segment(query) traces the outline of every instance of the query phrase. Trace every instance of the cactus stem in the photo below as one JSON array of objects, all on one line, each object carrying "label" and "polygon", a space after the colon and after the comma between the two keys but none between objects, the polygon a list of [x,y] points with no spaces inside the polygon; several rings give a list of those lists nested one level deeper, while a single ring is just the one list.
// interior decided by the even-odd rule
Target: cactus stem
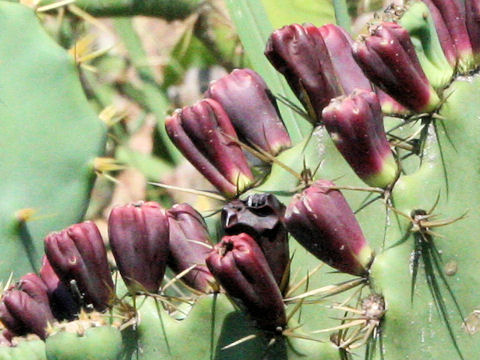
[{"label": "cactus stem", "polygon": [[154,182],[146,182],[150,185],[151,185],[163,188],[168,189],[179,191],[202,196],[221,201],[226,201],[226,198],[221,195],[220,194],[208,191],[204,191],[186,188],[160,183]]}]

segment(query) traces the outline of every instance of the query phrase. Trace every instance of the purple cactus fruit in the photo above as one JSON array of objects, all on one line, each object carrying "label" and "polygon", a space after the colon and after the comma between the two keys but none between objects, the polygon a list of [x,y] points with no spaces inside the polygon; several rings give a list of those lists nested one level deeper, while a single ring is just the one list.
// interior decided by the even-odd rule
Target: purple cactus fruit
[{"label": "purple cactus fruit", "polygon": [[333,188],[335,184],[326,180],[318,180],[300,194],[295,195],[288,207],[285,216],[285,222],[288,230],[300,244],[316,257],[339,271],[359,276],[365,276],[372,261],[373,254],[351,209],[340,191]]},{"label": "purple cactus fruit", "polygon": [[207,226],[202,216],[194,209],[189,204],[177,204],[167,211],[169,227],[169,248],[170,250],[167,264],[177,274],[195,265],[195,268],[182,277],[182,280],[191,287],[200,291],[207,292],[211,292],[211,285],[214,281],[213,276],[206,266],[205,261],[206,257],[210,254],[212,246],[210,240]]},{"label": "purple cactus fruit", "polygon": [[248,69],[235,69],[234,71],[220,79],[211,83],[206,95],[221,104],[231,120],[240,138],[245,140],[249,144],[260,148],[274,156],[284,149],[291,147],[291,140],[283,123],[281,118],[274,98],[264,81],[259,74],[252,70]]},{"label": "purple cactus fruit", "polygon": [[293,24],[274,31],[270,37],[266,47],[265,54],[276,70],[283,74],[296,96],[300,100],[311,117],[316,123],[320,122],[322,110],[329,102],[333,98],[342,94],[341,86],[337,78],[326,46],[319,29],[311,24],[300,25]]},{"label": "purple cactus fruit", "polygon": [[379,88],[375,88],[375,92],[379,101],[381,105],[382,112],[386,114],[403,115],[403,116],[411,114],[411,111],[385,92]]},{"label": "purple cactus fruit", "polygon": [[398,167],[385,134],[382,110],[377,97],[373,92],[364,90],[356,90],[350,96],[336,98],[332,100],[329,106],[323,110],[323,120],[326,128],[337,148],[359,177],[370,186],[385,188],[393,183],[397,177]]},{"label": "purple cactus fruit", "polygon": [[457,63],[457,53],[454,42],[440,10],[437,7],[432,0],[422,0],[427,6],[434,22],[436,31],[443,51],[446,58],[452,67],[455,67]]},{"label": "purple cactus fruit", "polygon": [[466,24],[469,35],[471,45],[475,60],[475,64],[478,65],[480,64],[480,1],[476,0],[465,0],[465,8]]},{"label": "purple cactus fruit", "polygon": [[60,279],[50,264],[46,256],[43,256],[42,261],[42,266],[40,270],[40,276],[46,286],[53,314],[59,320],[73,320],[80,310],[80,307],[78,303],[74,298],[70,290]]},{"label": "purple cactus fruit", "polygon": [[352,47],[353,41],[348,33],[339,26],[331,24],[328,24],[323,26],[319,27],[320,32],[326,45],[332,63],[337,77],[339,80],[344,94],[348,95],[356,89],[363,89],[373,91],[370,82],[356,62],[352,53]]},{"label": "purple cactus fruit", "polygon": [[259,328],[271,331],[278,331],[286,327],[286,316],[282,296],[263,253],[253,238],[246,234],[231,236],[224,236],[221,242],[217,244],[205,261],[211,272],[229,295],[239,300],[250,316],[256,323]]},{"label": "purple cactus fruit", "polygon": [[[5,330],[0,333],[0,347],[8,347],[12,346],[11,339],[9,336],[9,331],[7,330]],[[1,308],[1,304],[0,306]]]},{"label": "purple cactus fruit", "polygon": [[16,335],[25,335],[30,333],[34,333],[44,340],[47,336],[47,324],[53,322],[54,317],[51,311],[47,293],[47,288],[43,281],[35,274],[31,273],[22,277],[18,284],[6,291],[2,298],[0,305],[0,319],[6,328]]},{"label": "purple cactus fruit", "polygon": [[108,224],[110,245],[119,270],[122,277],[131,292],[144,291],[155,293],[159,290],[165,272],[169,248],[169,226],[166,211],[156,202],[140,202],[135,204],[130,204],[113,208],[109,217]]},{"label": "purple cactus fruit", "polygon": [[467,71],[471,69],[473,60],[473,54],[466,22],[465,15],[458,0],[423,0],[429,8],[434,20],[437,30],[443,31],[438,19],[435,19],[435,7],[437,8],[440,15],[443,20],[453,42],[456,52],[456,56],[458,61],[458,65],[461,71]]},{"label": "purple cactus fruit", "polygon": [[66,285],[72,285],[72,281],[82,297],[83,301],[86,305],[91,305],[98,311],[103,311],[110,303],[111,297],[114,292],[114,286],[108,264],[105,247],[99,231],[97,227],[93,222],[89,221],[73,225],[66,229],[59,232],[50,233],[45,239],[45,252],[48,259],[55,272]]},{"label": "purple cactus fruit", "polygon": [[233,197],[251,185],[254,179],[240,145],[236,142],[237,134],[227,114],[220,104],[212,99],[204,99],[191,106],[175,111],[173,115],[166,119],[166,129],[172,141],[188,160],[220,191],[229,197]]},{"label": "purple cactus fruit", "polygon": [[252,194],[244,200],[234,200],[224,206],[221,215],[221,221],[223,229],[227,235],[237,235],[241,233],[245,233],[251,236],[258,244],[263,252],[277,283],[280,287],[284,278],[284,284],[288,284],[288,274],[284,274],[287,270],[289,261],[289,252],[288,235],[283,221],[283,217],[285,212],[285,207],[273,194]]},{"label": "purple cactus fruit", "polygon": [[429,112],[434,110],[440,103],[438,96],[430,84],[422,69],[407,31],[396,23],[383,23],[374,29],[372,34],[363,41],[357,41],[353,46],[354,57],[370,80],[400,103],[410,109],[420,112]]}]

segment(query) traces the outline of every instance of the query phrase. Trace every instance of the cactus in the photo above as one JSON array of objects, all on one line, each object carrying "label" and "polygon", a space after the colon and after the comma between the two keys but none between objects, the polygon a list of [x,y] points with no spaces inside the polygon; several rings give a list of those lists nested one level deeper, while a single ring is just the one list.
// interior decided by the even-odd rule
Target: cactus
[{"label": "cactus", "polygon": [[[374,28],[372,44],[383,46],[377,37],[389,38],[395,46],[383,48],[381,67],[371,67],[371,51],[355,56],[371,81],[415,112],[400,117],[384,114],[385,131],[400,170],[398,177],[392,175],[378,188],[365,185],[370,180],[359,172],[351,153],[347,157],[338,142],[356,140],[354,135],[337,138],[328,124],[324,127],[321,112],[298,108],[291,99],[290,106],[307,117],[314,112],[316,126],[313,136],[298,140],[298,127],[285,122],[291,133],[296,132],[294,146],[274,157],[265,151],[239,144],[272,165],[268,172],[256,174],[249,188],[224,191],[229,197],[236,197],[225,211],[235,215],[235,202],[251,207],[247,196],[266,192],[274,195],[287,206],[285,222],[292,235],[290,239],[290,290],[274,291],[276,307],[281,292],[286,306],[287,326],[282,318],[280,329],[269,328],[268,315],[262,316],[254,294],[276,285],[272,274],[267,285],[248,287],[250,270],[257,266],[267,273],[269,266],[259,247],[253,246],[261,259],[242,269],[241,288],[249,293],[246,301],[231,284],[225,286],[228,293],[190,291],[181,298],[165,282],[159,295],[156,290],[131,292],[120,279],[116,281],[116,296],[103,313],[80,313],[79,320],[63,324],[53,323],[46,329],[50,334],[45,343],[35,340],[21,341],[17,347],[0,349],[13,359],[16,351],[34,351],[23,359],[186,359],[316,359],[341,360],[354,358],[395,360],[400,359],[475,359],[480,352],[479,277],[476,269],[480,252],[477,232],[480,228],[478,157],[480,130],[478,100],[480,93],[480,76],[472,64],[465,76],[465,62],[454,72],[449,61],[440,57],[439,37],[432,36],[434,27],[425,6],[414,3],[399,21],[405,30],[391,23],[384,28]],[[407,66],[411,74],[419,75],[410,91],[429,95],[424,98],[412,99],[390,87],[396,80],[395,66]],[[333,240],[324,246],[330,254],[310,254],[293,236],[303,243],[315,240],[319,233],[327,233],[322,240]],[[253,244],[253,236],[230,234],[210,254],[223,256],[231,250],[228,244],[230,238],[246,238]],[[346,234],[356,233],[356,244],[368,250],[368,256],[361,256],[353,248],[351,255],[342,257],[343,248],[353,245]],[[331,212],[321,206],[311,206],[304,198],[314,196],[341,208]],[[331,214],[342,211],[347,219],[337,223]],[[320,258],[344,273],[336,272],[326,265],[320,268]],[[365,133],[373,137],[379,126],[374,124]],[[311,228],[299,222],[292,214],[305,221],[308,213]],[[373,142],[354,151],[373,151]],[[330,102],[340,109],[345,97]],[[115,255],[121,264],[122,252],[117,250]],[[395,60],[394,53],[402,53],[402,60]],[[382,76],[390,76],[389,83],[380,81]],[[210,270],[217,276],[215,268],[207,260]],[[223,154],[216,152],[211,158],[216,160]],[[359,263],[344,265],[352,258]],[[138,228],[139,238],[147,230]],[[422,56],[417,61],[413,48]],[[227,275],[222,274],[219,280],[223,284]],[[220,284],[211,283],[211,287],[218,290]],[[230,137],[223,141],[240,142]],[[369,95],[369,104],[377,99]],[[254,46],[246,51],[259,51]],[[348,207],[355,211],[355,220]],[[451,74],[447,82],[444,74]]]},{"label": "cactus", "polygon": [[0,23],[3,30],[0,36],[0,50],[3,55],[0,65],[0,115],[2,122],[0,137],[2,152],[0,170],[5,183],[0,191],[2,202],[0,209],[0,240],[3,254],[0,264],[0,278],[6,280],[12,271],[17,279],[25,273],[39,269],[42,252],[42,238],[53,229],[60,229],[81,219],[85,212],[94,178],[94,159],[103,152],[105,141],[105,131],[104,126],[89,106],[81,87],[76,66],[71,56],[57,45],[45,32],[33,11],[17,4],[1,1],[0,6]]}]

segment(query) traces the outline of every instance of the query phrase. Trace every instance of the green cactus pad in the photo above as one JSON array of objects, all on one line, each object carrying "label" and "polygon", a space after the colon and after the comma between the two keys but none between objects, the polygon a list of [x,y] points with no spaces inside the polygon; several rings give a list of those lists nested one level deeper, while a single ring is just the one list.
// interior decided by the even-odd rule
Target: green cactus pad
[{"label": "green cactus pad", "polygon": [[62,332],[55,334],[47,338],[46,343],[46,354],[48,360],[114,360],[118,359],[122,350],[122,338],[119,330],[110,326],[88,328],[83,335],[78,335],[74,333]]},{"label": "green cactus pad", "polygon": [[[122,333],[126,350],[121,359],[142,359],[147,360],[160,359],[214,359],[218,360],[251,359],[317,359],[319,355],[323,355],[322,360],[336,359],[337,350],[329,344],[292,338],[283,338],[279,337],[273,345],[267,349],[269,339],[255,328],[252,324],[240,311],[236,310],[224,295],[211,296],[201,296],[190,313],[183,321],[175,320],[164,311],[161,305],[151,298],[145,299],[137,298],[137,308],[139,312],[139,323],[137,329],[131,328],[127,329]],[[257,335],[256,338],[226,349],[223,348],[250,335]]]},{"label": "green cactus pad", "polygon": [[[0,279],[6,280],[11,273],[18,277],[38,267],[43,250],[42,239],[48,232],[61,229],[81,220],[87,205],[88,197],[94,178],[93,161],[103,150],[106,130],[89,105],[82,90],[74,60],[46,34],[32,10],[22,5],[0,1],[0,107],[1,122],[0,141],[2,150],[0,170],[3,179],[0,191],[0,242],[2,253],[0,264]],[[18,221],[18,210],[33,209],[34,213],[29,222]]]},{"label": "green cactus pad", "polygon": [[40,340],[33,340],[31,341],[27,341],[21,342],[18,346],[14,347],[0,347],[0,360],[46,360],[45,351],[45,343]]}]

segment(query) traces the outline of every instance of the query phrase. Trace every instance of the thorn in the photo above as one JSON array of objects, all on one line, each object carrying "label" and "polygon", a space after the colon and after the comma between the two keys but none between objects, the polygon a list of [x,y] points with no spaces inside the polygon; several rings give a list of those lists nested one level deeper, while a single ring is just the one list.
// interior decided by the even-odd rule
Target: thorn
[{"label": "thorn", "polygon": [[97,173],[102,174],[113,171],[117,171],[126,169],[127,167],[118,163],[116,159],[107,157],[96,157],[93,162],[94,171]]},{"label": "thorn", "polygon": [[207,197],[213,199],[225,202],[226,198],[221,195],[220,194],[207,191],[204,191],[174,186],[161,183],[153,182],[147,182],[147,184],[163,188],[168,189],[184,192],[193,194]]},{"label": "thorn", "polygon": [[228,138],[233,141],[246,150],[263,161],[276,164],[288,172],[301,181],[304,179],[301,175],[269,153],[261,149],[257,149],[241,142],[240,140],[234,138],[227,134],[223,134]]},{"label": "thorn", "polygon": [[375,193],[384,194],[385,192],[385,190],[380,188],[372,187],[365,187],[347,186],[331,186],[328,188],[336,190],[349,190],[354,191],[371,192]]},{"label": "thorn", "polygon": [[73,4],[69,4],[67,8],[72,13],[78,17],[91,24],[105,32],[111,34],[112,32],[106,25],[79,7]]},{"label": "thorn", "polygon": [[296,284],[289,289],[285,295],[285,297],[287,297],[291,295],[302,286],[305,282],[309,281],[309,278],[312,276],[322,268],[325,264],[326,263],[320,263],[319,265],[315,267],[312,271],[307,273],[307,275],[303,278]]},{"label": "thorn", "polygon": [[[74,3],[76,0],[64,0],[56,2],[47,5],[41,6],[36,8],[36,12],[49,12],[47,11],[58,9],[70,4]],[[36,1],[33,1],[29,2],[35,4],[35,7],[42,1],[40,0]]]},{"label": "thorn", "polygon": [[292,302],[296,300],[300,300],[315,295],[319,295],[323,298],[337,294],[351,289],[355,287],[365,283],[366,280],[362,278],[356,278],[358,279],[349,280],[339,284],[333,285],[329,285],[313,290],[304,293],[300,295],[289,298],[284,299],[285,302]]},{"label": "thorn", "polygon": [[313,334],[320,333],[330,332],[333,331],[345,329],[357,326],[357,325],[364,324],[366,321],[363,319],[358,319],[360,320],[355,320],[335,327],[324,329],[312,331]]},{"label": "thorn", "polygon": [[37,211],[35,209],[31,208],[23,208],[25,209],[21,209],[15,212],[15,217],[19,222],[24,223],[25,223],[34,219],[34,215],[35,215]]},{"label": "thorn", "polygon": [[236,346],[248,341],[255,339],[258,336],[255,334],[251,334],[253,335],[249,335],[234,342],[221,348],[221,350],[225,350]]},{"label": "thorn", "polygon": [[196,264],[194,264],[181,272],[167,282],[167,284],[162,288],[162,292],[165,292],[166,288],[167,289],[173,284],[191,271],[198,265]]}]

